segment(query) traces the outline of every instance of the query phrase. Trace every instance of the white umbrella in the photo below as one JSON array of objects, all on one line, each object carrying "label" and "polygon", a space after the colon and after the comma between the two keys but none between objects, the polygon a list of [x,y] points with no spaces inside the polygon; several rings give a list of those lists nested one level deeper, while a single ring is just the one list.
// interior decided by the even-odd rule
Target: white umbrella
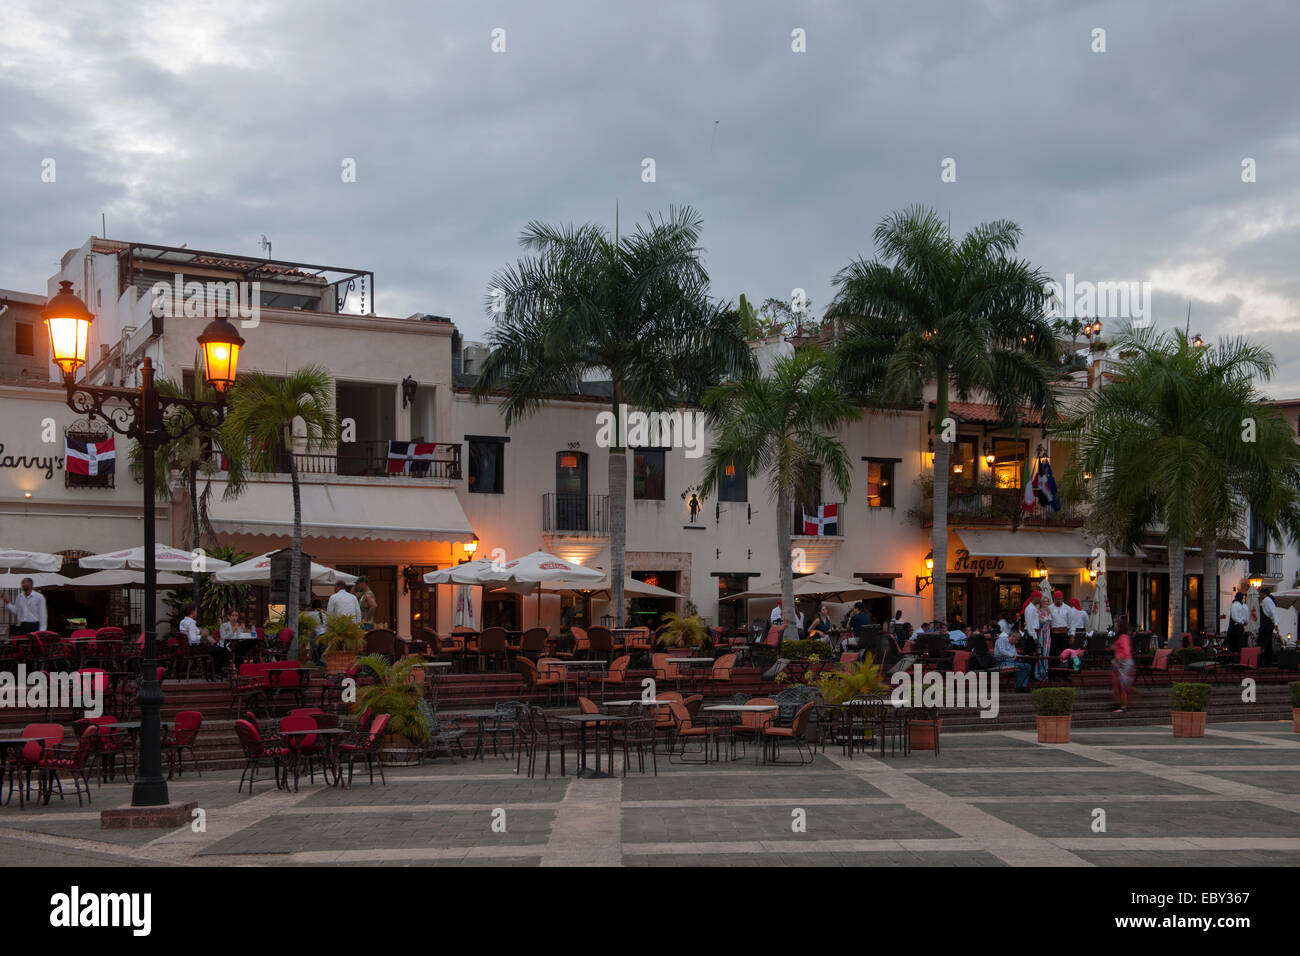
[{"label": "white umbrella", "polygon": [[1250,613],[1249,619],[1244,626],[1245,630],[1251,636],[1251,646],[1254,646],[1254,640],[1257,636],[1260,628],[1260,599],[1258,589],[1253,586],[1247,590],[1246,603]]},{"label": "white umbrella", "polygon": [[494,567],[494,562],[488,558],[482,558],[426,573],[423,577],[424,582],[430,584],[460,584],[473,585],[486,583],[482,575]]},{"label": "white umbrella", "polygon": [[[101,589],[121,587],[144,587],[144,572],[139,570],[125,569],[104,570],[74,578],[66,579],[65,587],[80,588],[97,588]],[[156,586],[161,588],[193,587],[193,580],[171,572],[159,571],[156,575]]]},{"label": "white umbrella", "polygon": [[1095,582],[1095,590],[1089,615],[1089,629],[1095,633],[1104,633],[1112,626],[1113,619],[1109,603],[1106,578],[1104,574],[1099,574]]},{"label": "white umbrella", "polygon": [[547,581],[600,582],[605,576],[601,570],[582,566],[546,552],[536,551],[482,572],[481,583],[487,584],[496,582],[512,589],[528,584],[538,586],[537,599],[538,603],[537,616],[540,624],[540,584]]},{"label": "white umbrella", "polygon": [[[561,580],[557,581],[548,581],[541,584],[542,589],[548,591],[609,591],[611,587],[610,579],[606,577],[598,582],[589,582]],[[625,593],[648,597],[681,598],[681,594],[625,575]]]},{"label": "white umbrella", "polygon": [[1290,608],[1300,604],[1300,589],[1278,590],[1272,594],[1275,604],[1280,608]]},{"label": "white umbrella", "polygon": [[[176,571],[191,572],[197,570],[209,572],[227,569],[231,563],[206,555],[202,569],[194,568],[195,556],[190,552],[159,544],[155,548],[155,568],[160,571]],[[125,568],[143,569],[145,562],[145,548],[141,547],[83,557],[78,562],[81,567],[89,569],[120,570]]]},{"label": "white umbrella", "polygon": [[0,590],[16,590],[20,588],[23,580],[28,578],[32,580],[34,589],[62,586],[69,583],[73,580],[57,573],[29,573],[7,572],[0,574]]},{"label": "white umbrella", "polygon": [[474,612],[472,598],[471,585],[463,584],[458,587],[454,615],[453,626],[459,628],[474,629]]},{"label": "white umbrella", "polygon": [[[217,572],[214,576],[214,580],[220,583],[269,583],[271,578],[271,552],[247,560]],[[313,561],[310,567],[310,581],[315,584],[332,584],[339,581],[349,585],[356,583],[357,576],[321,565]]]},{"label": "white umbrella", "polygon": [[64,559],[60,555],[48,553],[6,548],[0,550],[0,567],[10,571],[14,569],[47,572],[56,572],[61,569]]},{"label": "white umbrella", "polygon": [[[831,595],[837,595],[850,601],[878,596],[900,597],[920,600],[920,595],[872,584],[858,580],[844,579],[826,572],[816,572],[796,578],[793,583],[793,593],[795,597],[816,597],[821,598]],[[781,595],[780,581],[770,581],[726,598],[729,601],[752,598],[777,597]]]}]

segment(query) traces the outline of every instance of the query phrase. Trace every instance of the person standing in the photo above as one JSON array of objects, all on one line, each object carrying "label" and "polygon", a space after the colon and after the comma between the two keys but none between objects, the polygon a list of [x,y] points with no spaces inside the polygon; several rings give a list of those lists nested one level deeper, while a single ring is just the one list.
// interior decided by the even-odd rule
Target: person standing
[{"label": "person standing", "polygon": [[362,615],[361,607],[357,599],[341,580],[335,583],[335,592],[329,599],[326,609],[327,616],[342,614],[352,617],[354,621],[360,622]]},{"label": "person standing", "polygon": [[[1074,598],[1069,602],[1071,610],[1068,615],[1070,631],[1073,637],[1078,638],[1085,636],[1088,628],[1088,613],[1083,610],[1079,599]],[[1083,647],[1082,642],[1078,646]]]},{"label": "person standing", "polygon": [[17,622],[11,633],[15,635],[23,635],[46,630],[48,622],[46,601],[43,595],[33,589],[33,579],[27,577],[20,582],[20,592],[11,603],[0,594],[0,607],[12,614]]},{"label": "person standing", "polygon": [[326,617],[320,597],[312,597],[311,607],[307,614],[315,623],[310,639],[310,654],[313,661],[320,663],[318,644],[319,638],[324,632],[326,625]]},{"label": "person standing", "polygon": [[1042,598],[1041,591],[1033,590],[1022,609],[1026,634],[1037,644],[1040,658],[1035,664],[1033,671],[1035,680],[1043,680],[1046,676],[1048,668],[1046,626],[1039,604]]},{"label": "person standing", "polygon": [[1245,594],[1240,591],[1235,591],[1229,611],[1229,624],[1227,632],[1227,640],[1230,649],[1235,652],[1240,652],[1246,643],[1246,626],[1250,618],[1250,612],[1245,600]]},{"label": "person standing", "polygon": [[1269,588],[1261,588],[1259,646],[1261,647],[1260,660],[1260,666],[1268,666],[1273,663],[1274,653],[1273,641],[1278,629],[1277,609]]},{"label": "person standing", "polygon": [[1048,609],[1048,617],[1050,628],[1050,645],[1048,655],[1059,654],[1069,646],[1069,640],[1071,620],[1071,608],[1065,604],[1062,591],[1054,590],[1052,596],[1053,600]]},{"label": "person standing", "polygon": [[355,596],[358,601],[361,613],[360,624],[363,630],[368,631],[375,628],[375,614],[377,607],[377,598],[369,586],[367,577],[361,575],[356,582],[358,590]]},{"label": "person standing", "polygon": [[1113,713],[1125,713],[1128,706],[1135,675],[1135,667],[1127,620],[1121,620],[1116,626],[1116,635],[1112,645],[1113,661],[1113,675],[1112,694],[1117,706]]}]

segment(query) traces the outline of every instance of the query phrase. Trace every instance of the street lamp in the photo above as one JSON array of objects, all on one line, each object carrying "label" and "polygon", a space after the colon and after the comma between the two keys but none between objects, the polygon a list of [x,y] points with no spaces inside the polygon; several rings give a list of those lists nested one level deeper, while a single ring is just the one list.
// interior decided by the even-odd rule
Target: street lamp
[{"label": "street lamp", "polygon": [[[82,415],[98,417],[118,433],[139,442],[142,452],[144,515],[144,646],[141,663],[141,681],[137,699],[140,708],[139,769],[134,782],[132,807],[151,807],[169,804],[168,788],[160,770],[162,761],[160,715],[163,697],[157,675],[156,648],[156,603],[155,452],[162,442],[191,431],[214,432],[224,419],[226,391],[234,381],[243,338],[224,317],[212,321],[198,338],[204,357],[204,379],[218,394],[217,402],[161,395],[154,385],[155,370],[151,358],[145,357],[140,369],[141,385],[136,389],[76,384],[76,371],[86,363],[89,329],[94,316],[72,289],[72,282],[60,281],[60,291],[50,299],[40,315],[47,328],[53,362],[62,370],[67,406]],[[189,416],[169,416],[175,409],[185,409]]]},{"label": "street lamp", "polygon": [[465,564],[472,560],[474,554],[478,548],[479,540],[476,534],[471,541],[462,544],[462,549],[466,556],[460,560],[459,564]]},{"label": "street lamp", "polygon": [[916,594],[920,594],[929,586],[933,583],[933,575],[932,573],[934,565],[933,551],[929,551],[925,558],[925,564],[928,575],[922,576],[916,576]]}]

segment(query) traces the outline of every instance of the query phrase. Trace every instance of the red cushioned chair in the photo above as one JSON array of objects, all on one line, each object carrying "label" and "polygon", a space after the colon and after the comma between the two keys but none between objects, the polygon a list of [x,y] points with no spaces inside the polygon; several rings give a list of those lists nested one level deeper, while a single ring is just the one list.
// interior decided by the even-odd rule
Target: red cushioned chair
[{"label": "red cushioned chair", "polygon": [[246,720],[236,720],[235,729],[243,749],[246,761],[238,789],[242,792],[243,781],[247,776],[249,783],[251,796],[257,770],[263,757],[273,760],[277,789],[283,789],[281,778],[281,766],[291,758],[287,748],[277,742],[265,741],[255,725]]},{"label": "red cushioned chair", "polygon": [[15,779],[17,776],[19,784],[20,807],[23,806],[25,797],[30,797],[31,775],[38,765],[43,750],[61,743],[66,732],[63,724],[45,723],[33,723],[25,726],[20,736],[26,738],[40,738],[27,743],[17,752],[12,751],[9,765],[10,781],[8,799],[12,799]]},{"label": "red cushioned chair", "polygon": [[202,713],[197,711],[182,711],[177,714],[170,731],[165,734],[163,743],[168,759],[168,779],[171,779],[174,767],[178,776],[183,776],[183,750],[189,749],[196,772],[201,778],[201,771],[195,747],[195,742],[202,725]]},{"label": "red cushioned chair", "polygon": [[313,783],[317,760],[321,761],[323,777],[325,751],[321,740],[315,733],[288,735],[291,731],[313,731],[319,728],[313,718],[302,716],[297,717],[287,716],[281,719],[279,727],[284,744],[289,756],[289,767],[292,771],[294,780],[293,789],[298,792],[301,765],[305,760],[309,773],[309,780]]},{"label": "red cushioned chair", "polygon": [[86,768],[97,752],[100,743],[99,726],[91,725],[86,727],[76,747],[68,748],[59,746],[45,747],[37,761],[41,776],[42,801],[47,804],[56,785],[63,800],[61,774],[69,774],[73,780],[79,808],[82,804],[81,797],[84,789],[87,804],[91,802],[90,790],[86,774]]},{"label": "red cushioned chair", "polygon": [[386,785],[382,763],[379,759],[379,748],[391,715],[383,714],[374,719],[368,730],[342,742],[339,747],[340,768],[343,760],[347,760],[348,768],[347,787],[352,784],[354,765],[357,760],[364,758],[369,775],[370,782],[373,786],[373,777],[375,766],[379,767],[382,783]]},{"label": "red cushioned chair", "polygon": [[126,779],[130,780],[130,769],[133,762],[129,736],[109,725],[118,723],[119,718],[111,714],[106,714],[99,717],[79,719],[74,725],[74,730],[79,738],[92,726],[98,729],[99,742],[96,752],[96,759],[99,765],[100,784],[106,781],[110,782],[116,778],[118,756],[122,761],[122,771]]}]

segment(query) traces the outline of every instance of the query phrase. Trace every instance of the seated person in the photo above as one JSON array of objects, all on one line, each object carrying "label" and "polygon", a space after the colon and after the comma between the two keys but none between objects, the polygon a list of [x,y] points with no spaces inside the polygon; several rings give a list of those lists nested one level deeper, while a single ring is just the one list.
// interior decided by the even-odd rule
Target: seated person
[{"label": "seated person", "polygon": [[826,605],[821,605],[817,616],[808,628],[808,640],[819,640],[829,643],[831,639],[830,634],[833,625],[830,617],[829,610]]},{"label": "seated person", "polygon": [[1009,634],[999,634],[993,650],[993,657],[996,668],[1000,670],[1015,670],[1015,688],[1017,692],[1027,692],[1030,673],[1030,665],[1018,659],[1015,641],[1022,637],[1018,632],[1013,631]]},{"label": "seated person", "polygon": [[968,647],[972,655],[973,669],[985,670],[990,669],[994,666],[994,662],[991,650],[991,637],[986,629],[970,636]]},{"label": "seated person", "polygon": [[847,626],[852,634],[845,642],[847,646],[855,648],[859,646],[858,629],[871,626],[873,622],[871,616],[866,610],[861,601],[854,603],[853,612],[848,619]]},{"label": "seated person", "polygon": [[951,646],[964,649],[967,645],[968,637],[958,620],[948,632],[949,641]]}]

